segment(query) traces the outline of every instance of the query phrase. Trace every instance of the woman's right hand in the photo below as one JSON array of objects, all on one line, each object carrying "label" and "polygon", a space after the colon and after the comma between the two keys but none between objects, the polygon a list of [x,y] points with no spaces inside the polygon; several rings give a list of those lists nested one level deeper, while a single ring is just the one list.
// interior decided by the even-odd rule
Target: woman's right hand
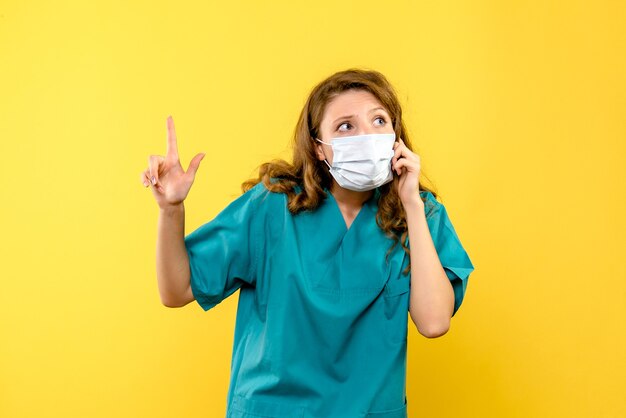
[{"label": "woman's right hand", "polygon": [[160,208],[163,209],[182,204],[187,195],[194,180],[200,162],[205,154],[203,153],[197,154],[190,162],[187,172],[185,172],[180,164],[177,147],[177,141],[172,117],[170,115],[167,119],[168,136],[166,156],[154,155],[149,155],[149,165],[147,169],[141,173],[141,181],[145,187],[151,186],[152,192]]}]

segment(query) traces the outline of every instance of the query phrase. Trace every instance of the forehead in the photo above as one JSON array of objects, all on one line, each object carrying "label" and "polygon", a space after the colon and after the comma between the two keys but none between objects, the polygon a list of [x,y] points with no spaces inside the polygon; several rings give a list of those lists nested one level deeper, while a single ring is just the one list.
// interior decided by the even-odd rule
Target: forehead
[{"label": "forehead", "polygon": [[379,100],[369,91],[352,89],[343,92],[336,96],[328,102],[325,111],[325,117],[341,116],[340,114],[347,112],[357,113],[358,112],[366,112],[372,108],[383,106],[382,105]]}]

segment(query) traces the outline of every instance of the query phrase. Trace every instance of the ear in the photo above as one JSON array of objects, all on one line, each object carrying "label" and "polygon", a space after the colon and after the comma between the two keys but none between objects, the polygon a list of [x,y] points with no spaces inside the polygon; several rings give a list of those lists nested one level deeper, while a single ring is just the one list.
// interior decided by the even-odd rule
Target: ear
[{"label": "ear", "polygon": [[327,158],[324,156],[323,149],[322,150],[323,145],[321,143],[317,143],[316,146],[316,150],[317,156],[320,161],[322,161]]}]

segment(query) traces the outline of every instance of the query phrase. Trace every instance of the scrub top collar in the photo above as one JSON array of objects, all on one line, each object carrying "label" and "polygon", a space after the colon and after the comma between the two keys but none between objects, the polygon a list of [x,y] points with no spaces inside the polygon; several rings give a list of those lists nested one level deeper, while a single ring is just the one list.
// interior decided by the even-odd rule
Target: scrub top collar
[{"label": "scrub top collar", "polygon": [[[376,213],[378,209],[378,201],[381,195],[379,188],[375,188],[374,192],[370,198],[364,202],[363,206],[369,208],[372,212]],[[323,187],[323,189],[326,193],[328,198],[333,199],[336,205],[336,200],[328,187]]]}]

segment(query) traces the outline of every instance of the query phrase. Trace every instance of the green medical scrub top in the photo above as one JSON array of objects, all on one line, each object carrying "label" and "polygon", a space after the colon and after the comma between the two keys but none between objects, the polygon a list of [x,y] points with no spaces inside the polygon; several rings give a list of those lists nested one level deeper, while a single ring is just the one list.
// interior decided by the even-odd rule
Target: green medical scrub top
[{"label": "green medical scrub top", "polygon": [[[198,303],[206,312],[239,289],[239,294],[227,404],[227,418],[264,417],[350,418],[354,417],[403,418],[407,417],[406,378],[406,361],[410,276],[402,274],[410,258],[398,243],[386,262],[385,255],[393,241],[378,227],[375,220],[379,190],[365,203],[348,229],[333,194],[326,189],[327,197],[316,210],[292,215],[287,208],[287,196],[282,193],[272,193],[260,182],[231,203],[214,218],[186,236],[185,243],[190,263],[191,289]],[[468,278],[474,267],[458,238],[443,205],[429,192],[420,192],[426,199],[425,207],[429,229],[441,262],[455,292],[454,314],[458,310],[465,294]]]}]

